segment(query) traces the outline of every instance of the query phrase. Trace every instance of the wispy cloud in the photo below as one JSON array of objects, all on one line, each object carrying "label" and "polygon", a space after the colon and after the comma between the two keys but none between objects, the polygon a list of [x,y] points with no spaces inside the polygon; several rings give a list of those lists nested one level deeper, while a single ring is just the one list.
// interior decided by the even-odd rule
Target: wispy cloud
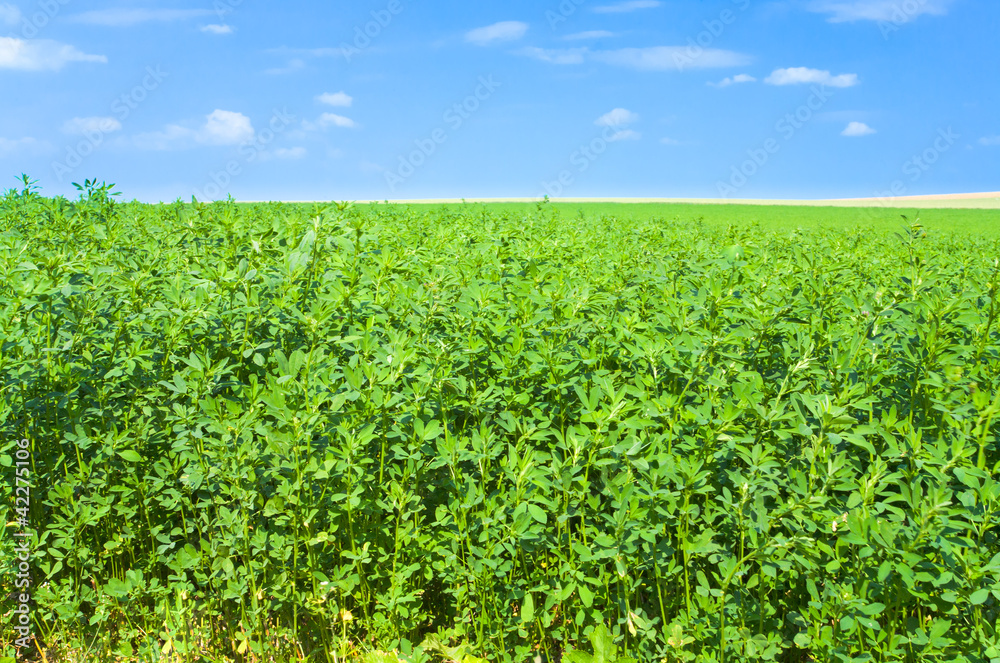
[{"label": "wispy cloud", "polygon": [[196,134],[194,130],[177,125],[169,125],[162,130],[137,134],[131,138],[132,145],[141,150],[162,151],[190,148],[196,145],[194,138]]},{"label": "wispy cloud", "polygon": [[564,36],[563,39],[569,41],[577,41],[597,39],[608,38],[612,38],[617,36],[617,34],[613,32],[604,30],[594,30],[575,33]]},{"label": "wispy cloud", "polygon": [[832,87],[845,88],[854,86],[859,83],[857,74],[842,74],[835,76],[828,71],[800,67],[792,68],[776,69],[764,80],[765,84],[780,86],[802,84],[820,84]]},{"label": "wispy cloud", "polygon": [[147,22],[170,22],[213,15],[214,11],[206,9],[190,9],[186,10],[174,9],[142,9],[114,8],[113,9],[93,10],[71,16],[70,20],[80,23],[112,27],[128,27]]},{"label": "wispy cloud", "polygon": [[537,47],[525,47],[516,53],[552,64],[563,65],[571,65],[583,63],[588,52],[587,48],[557,49],[545,49]]},{"label": "wispy cloud", "polygon": [[707,85],[718,88],[724,88],[735,84],[750,83],[758,81],[755,77],[747,74],[739,74],[732,77],[727,77],[717,83],[709,82]]},{"label": "wispy cloud", "polygon": [[1000,146],[1000,135],[996,136],[987,136],[980,139],[980,144],[987,146]]},{"label": "wispy cloud", "polygon": [[0,5],[0,25],[14,26],[21,22],[22,15],[18,7],[5,3]]},{"label": "wispy cloud", "polygon": [[529,28],[528,24],[517,21],[503,21],[492,25],[475,29],[466,33],[465,40],[470,43],[481,46],[485,46],[502,42],[515,41],[522,38],[527,32]]},{"label": "wispy cloud", "polygon": [[581,64],[588,60],[644,71],[682,71],[695,68],[713,68],[745,65],[752,61],[750,57],[739,53],[717,49],[702,49],[694,58],[687,47],[660,46],[662,47],[628,48],[612,50],[591,50],[585,47],[561,49],[546,49],[535,47],[528,47],[518,50],[518,54],[553,64],[566,65]]},{"label": "wispy cloud", "polygon": [[122,126],[119,120],[113,117],[78,117],[65,122],[62,128],[63,133],[71,135],[84,135],[90,133],[110,133],[122,130]]},{"label": "wispy cloud", "polygon": [[349,95],[342,91],[335,93],[325,93],[318,96],[317,101],[324,104],[336,107],[350,107],[353,102],[353,98]]},{"label": "wispy cloud", "polygon": [[318,123],[321,128],[333,127],[344,128],[355,128],[358,126],[355,121],[347,117],[341,115],[330,113],[323,113],[319,118]]},{"label": "wispy cloud", "polygon": [[615,142],[623,140],[638,140],[642,137],[639,132],[629,129],[623,129],[616,132],[607,138],[608,142]]},{"label": "wispy cloud", "polygon": [[914,0],[910,2],[903,2],[899,0],[813,0],[807,7],[810,11],[829,14],[829,22],[850,22],[862,20],[902,23],[908,22],[922,15],[945,15],[955,0]]},{"label": "wispy cloud", "polygon": [[655,0],[628,0],[610,5],[605,5],[594,7],[592,11],[596,13],[608,14],[611,13],[626,13],[644,9],[656,8],[662,5],[662,2]]},{"label": "wispy cloud", "polygon": [[637,140],[642,137],[640,133],[626,127],[639,121],[639,115],[624,108],[616,108],[598,118],[594,123],[598,126],[606,127],[616,130],[611,136],[606,138],[610,142],[614,142],[622,140]]},{"label": "wispy cloud", "polygon": [[133,137],[132,143],[140,149],[153,150],[165,150],[186,149],[199,146],[230,146],[243,144],[253,139],[255,132],[250,118],[242,113],[217,109],[207,116],[201,127],[194,129],[175,124],[169,125],[161,131],[142,134]]},{"label": "wispy cloud", "polygon": [[638,114],[623,108],[616,108],[611,111],[603,115],[594,122],[597,126],[614,127],[626,126],[634,123],[639,120]]},{"label": "wispy cloud", "polygon": [[326,46],[318,48],[290,48],[286,46],[282,46],[278,48],[269,48],[263,52],[273,55],[284,55],[301,57],[320,58],[330,58],[339,56],[344,54],[344,49]]},{"label": "wispy cloud", "polygon": [[293,73],[301,70],[305,68],[305,61],[298,58],[290,59],[285,67],[274,67],[264,70],[264,73],[270,75],[281,75]]},{"label": "wispy cloud", "polygon": [[289,58],[285,67],[274,67],[266,69],[263,73],[273,75],[283,75],[300,71],[305,68],[307,59],[345,56],[345,50],[337,47],[299,48],[280,47],[267,49],[263,52],[268,54],[284,56]]},{"label": "wispy cloud", "polygon": [[678,71],[694,68],[712,68],[736,66],[742,66],[750,63],[750,57],[731,51],[716,49],[704,49],[693,58],[687,47],[660,46],[661,47],[631,48],[593,52],[593,59],[609,64],[647,71]]},{"label": "wispy cloud", "polygon": [[847,137],[860,137],[875,134],[876,130],[862,122],[852,121],[848,125],[840,135]]},{"label": "wispy cloud", "polygon": [[44,145],[32,137],[25,137],[17,139],[11,139],[0,137],[0,158],[25,152],[39,152]]},{"label": "wispy cloud", "polygon": [[340,48],[336,47],[300,48],[280,47],[265,49],[265,53],[285,56],[304,57],[335,57],[344,55],[344,50]]},{"label": "wispy cloud", "polygon": [[226,24],[210,24],[201,27],[200,30],[205,33],[217,35],[228,35],[233,33],[235,29],[231,26]]},{"label": "wispy cloud", "polygon": [[315,122],[304,120],[301,126],[307,131],[311,131],[324,130],[331,127],[354,129],[358,128],[358,124],[350,118],[338,114],[330,113],[322,113]]},{"label": "wispy cloud", "polygon": [[9,69],[25,71],[58,71],[70,62],[88,62],[107,63],[107,58],[102,55],[92,55],[81,52],[73,46],[50,40],[41,40],[37,39],[28,41],[9,37],[0,37],[0,69]]},{"label": "wispy cloud", "polygon": [[294,147],[292,148],[278,148],[274,150],[274,156],[279,159],[290,160],[295,160],[303,158],[307,155],[307,150],[303,147]]}]

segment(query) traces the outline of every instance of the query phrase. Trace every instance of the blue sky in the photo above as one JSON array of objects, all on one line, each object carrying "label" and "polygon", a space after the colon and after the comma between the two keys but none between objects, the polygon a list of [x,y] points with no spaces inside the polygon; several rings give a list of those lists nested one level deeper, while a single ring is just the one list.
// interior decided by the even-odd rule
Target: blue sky
[{"label": "blue sky", "polygon": [[0,0],[0,189],[11,187],[22,171],[39,181],[46,194],[75,194],[71,183],[93,178],[115,183],[126,197],[149,201],[232,196],[239,200],[330,200],[562,196],[576,197],[840,198],[1000,190],[1000,42],[1000,4],[993,0],[510,0],[469,3],[384,0],[266,3],[247,0],[202,0],[198,2],[86,2],[82,0]]}]

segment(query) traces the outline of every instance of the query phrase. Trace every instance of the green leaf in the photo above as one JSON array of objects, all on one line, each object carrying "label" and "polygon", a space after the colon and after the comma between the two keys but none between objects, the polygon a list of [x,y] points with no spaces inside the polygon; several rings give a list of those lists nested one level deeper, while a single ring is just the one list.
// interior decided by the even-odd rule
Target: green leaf
[{"label": "green leaf", "polygon": [[130,583],[124,582],[116,578],[112,578],[105,584],[104,588],[106,593],[117,599],[123,598],[128,595],[132,588]]},{"label": "green leaf", "polygon": [[522,605],[521,616],[522,623],[531,623],[534,619],[534,606],[532,596],[530,592],[526,592]]},{"label": "green leaf", "polygon": [[861,612],[865,615],[870,617],[882,614],[887,606],[881,603],[872,603],[872,604],[865,606],[861,608]]},{"label": "green leaf", "polygon": [[137,463],[142,462],[142,458],[136,451],[130,450],[125,450],[123,451],[119,451],[118,454],[122,459],[128,462]]},{"label": "green leaf", "polygon": [[588,608],[592,607],[594,598],[594,593],[586,584],[582,583],[578,586],[578,592],[583,605]]},{"label": "green leaf", "polygon": [[538,522],[542,524],[547,524],[547,516],[543,509],[537,505],[529,502],[528,507],[528,511],[532,518]]},{"label": "green leaf", "polygon": [[878,622],[867,617],[859,616],[856,619],[859,624],[865,628],[877,631],[881,629]]},{"label": "green leaf", "polygon": [[972,605],[977,606],[982,604],[986,602],[991,594],[990,590],[986,589],[982,589],[973,593],[970,597],[970,601]]}]

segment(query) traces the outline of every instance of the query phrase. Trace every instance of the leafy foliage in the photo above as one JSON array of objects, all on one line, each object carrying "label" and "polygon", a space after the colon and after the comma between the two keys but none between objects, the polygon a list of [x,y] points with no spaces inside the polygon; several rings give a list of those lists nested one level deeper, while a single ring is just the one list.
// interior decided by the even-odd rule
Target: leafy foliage
[{"label": "leafy foliage", "polygon": [[[108,185],[87,182],[78,201],[42,198],[27,179],[0,201],[0,463],[9,477],[14,440],[29,438],[33,454],[34,616],[42,647],[86,648],[92,658],[197,660],[213,651],[222,660],[341,659],[365,655],[371,660],[529,660],[565,660],[768,661],[989,661],[999,659],[1000,564],[997,423],[1000,406],[996,240],[925,232],[914,222],[900,236],[859,230],[773,232],[752,226],[713,229],[692,223],[561,216],[551,204],[518,213],[426,211],[392,207],[121,203]],[[0,580],[0,613],[13,610],[12,579]],[[11,522],[13,480],[5,481],[0,516]],[[13,540],[3,538],[0,555],[13,559]]]}]

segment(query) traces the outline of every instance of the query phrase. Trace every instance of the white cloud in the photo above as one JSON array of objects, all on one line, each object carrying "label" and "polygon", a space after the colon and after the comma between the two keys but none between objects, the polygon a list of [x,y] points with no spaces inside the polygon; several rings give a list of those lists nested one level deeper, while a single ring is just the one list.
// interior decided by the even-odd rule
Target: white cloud
[{"label": "white cloud", "polygon": [[0,37],[0,69],[10,69],[26,71],[40,71],[45,70],[58,71],[71,62],[92,62],[107,63],[107,57],[100,55],[91,55],[83,53],[73,46],[50,40],[38,39],[28,41],[9,37]]},{"label": "white cloud", "polygon": [[616,33],[604,30],[594,30],[592,31],[586,31],[567,35],[562,39],[569,41],[575,41],[617,37]]},{"label": "white cloud", "polygon": [[307,131],[313,131],[324,130],[333,127],[354,129],[358,128],[358,124],[353,120],[344,116],[332,113],[324,113],[314,122],[303,120],[302,127]]},{"label": "white cloud", "polygon": [[987,136],[980,139],[980,144],[987,146],[1000,146],[1000,136]]},{"label": "white cloud", "polygon": [[593,52],[593,59],[610,64],[646,71],[680,71],[692,68],[709,68],[749,65],[750,60],[748,56],[731,51],[716,49],[704,49],[694,58],[688,47],[661,46],[644,48],[627,48],[615,50]]},{"label": "white cloud", "polygon": [[218,35],[226,35],[231,34],[235,31],[232,26],[225,24],[210,24],[201,27],[200,30],[206,33]]},{"label": "white cloud", "polygon": [[518,51],[519,54],[552,64],[563,65],[581,64],[585,61],[585,57],[588,52],[587,48],[561,49],[545,49],[537,47],[527,47]]},{"label": "white cloud", "polygon": [[640,116],[633,112],[623,108],[616,108],[598,118],[595,122],[596,125],[611,128],[617,131],[606,139],[610,142],[614,142],[622,140],[637,140],[642,137],[640,133],[625,127],[638,121]]},{"label": "white cloud", "polygon": [[157,151],[162,151],[194,146],[196,131],[177,125],[168,125],[164,130],[139,134],[132,138],[133,145],[139,149]]},{"label": "white cloud", "polygon": [[4,157],[24,151],[36,151],[41,145],[34,138],[28,137],[17,139],[9,139],[0,137],[0,157]]},{"label": "white cloud", "polygon": [[264,53],[288,57],[288,62],[286,66],[269,68],[264,71],[265,74],[276,75],[290,74],[301,70],[305,68],[307,60],[313,58],[340,57],[347,57],[347,48],[328,47],[314,48],[292,48],[284,47],[266,49]]},{"label": "white cloud", "polygon": [[300,159],[307,155],[307,150],[303,147],[295,147],[293,148],[278,148],[274,150],[274,156],[279,159],[285,159],[289,160]]},{"label": "white cloud", "polygon": [[708,85],[713,87],[724,88],[735,84],[750,83],[758,81],[755,77],[745,74],[739,74],[732,77],[727,77],[717,83],[709,82]]},{"label": "white cloud", "polygon": [[611,111],[603,115],[596,120],[595,124],[599,126],[612,127],[620,127],[635,123],[639,120],[638,114],[623,108],[616,108]]},{"label": "white cloud", "polygon": [[71,20],[81,23],[111,27],[127,27],[147,22],[168,22],[213,15],[213,11],[205,9],[180,10],[176,9],[140,9],[114,8],[113,9],[95,10],[85,12],[72,16]]},{"label": "white cloud", "polygon": [[82,135],[90,133],[110,133],[122,130],[120,121],[112,117],[76,117],[63,124],[62,130],[64,133],[72,135]]},{"label": "white cloud", "polygon": [[305,63],[302,59],[294,58],[288,62],[287,66],[283,67],[268,68],[264,72],[265,74],[272,75],[282,75],[296,72],[305,68]]},{"label": "white cloud", "polygon": [[281,47],[265,49],[264,53],[287,56],[310,57],[332,57],[345,55],[345,49],[332,47],[310,48],[298,48]]},{"label": "white cloud", "polygon": [[581,64],[588,60],[645,71],[682,71],[693,68],[709,68],[747,65],[750,61],[750,57],[736,52],[714,49],[704,49],[693,58],[688,47],[662,47],[628,48],[613,50],[593,51],[585,47],[562,49],[546,49],[535,47],[528,47],[518,50],[518,54],[554,64],[565,65]]},{"label": "white cloud", "polygon": [[830,14],[828,22],[851,22],[860,20],[883,21],[899,24],[906,23],[922,15],[945,15],[954,0],[915,0],[908,2],[897,0],[814,0],[808,6],[809,11]]},{"label": "white cloud", "polygon": [[812,69],[804,67],[777,69],[763,81],[771,85],[779,86],[801,84],[821,84],[841,88],[852,87],[859,83],[857,74],[843,74],[834,76],[828,71]]},{"label": "white cloud", "polygon": [[342,91],[337,93],[325,93],[318,96],[317,99],[320,103],[336,107],[350,107],[353,102],[353,98]]},{"label": "white cloud", "polygon": [[662,2],[655,0],[630,0],[610,5],[599,6],[592,9],[596,13],[625,13],[643,9],[655,8],[661,6]]},{"label": "white cloud", "polygon": [[17,25],[21,21],[22,15],[18,7],[8,4],[0,4],[0,24],[4,25],[13,26]]},{"label": "white cloud", "polygon": [[139,134],[133,138],[133,144],[140,149],[153,150],[168,150],[189,148],[201,145],[216,146],[232,146],[248,142],[254,138],[255,132],[250,118],[241,113],[217,109],[207,116],[204,124],[198,129],[192,129],[178,125],[169,125],[162,131]]},{"label": "white cloud", "polygon": [[680,145],[680,141],[669,137],[664,137],[666,138],[662,138],[660,142],[665,145],[673,146]]},{"label": "white cloud", "polygon": [[849,137],[860,137],[874,134],[877,132],[872,128],[863,122],[851,121],[841,134],[842,136]]},{"label": "white cloud", "polygon": [[503,21],[492,25],[472,30],[466,33],[465,38],[466,41],[480,46],[484,46],[499,42],[513,41],[522,38],[526,33],[529,28],[528,24],[517,21]]},{"label": "white cloud", "polygon": [[241,113],[216,109],[207,117],[207,121],[200,131],[197,137],[198,142],[213,145],[237,145],[252,139],[255,134],[250,118]]},{"label": "white cloud", "polygon": [[640,133],[630,129],[623,130],[617,131],[606,140],[609,142],[616,142],[622,140],[637,140],[641,138],[641,134]]},{"label": "white cloud", "polygon": [[343,128],[356,128],[357,124],[351,119],[344,116],[331,113],[323,113],[320,117],[318,121],[319,126],[323,128],[333,126]]}]

